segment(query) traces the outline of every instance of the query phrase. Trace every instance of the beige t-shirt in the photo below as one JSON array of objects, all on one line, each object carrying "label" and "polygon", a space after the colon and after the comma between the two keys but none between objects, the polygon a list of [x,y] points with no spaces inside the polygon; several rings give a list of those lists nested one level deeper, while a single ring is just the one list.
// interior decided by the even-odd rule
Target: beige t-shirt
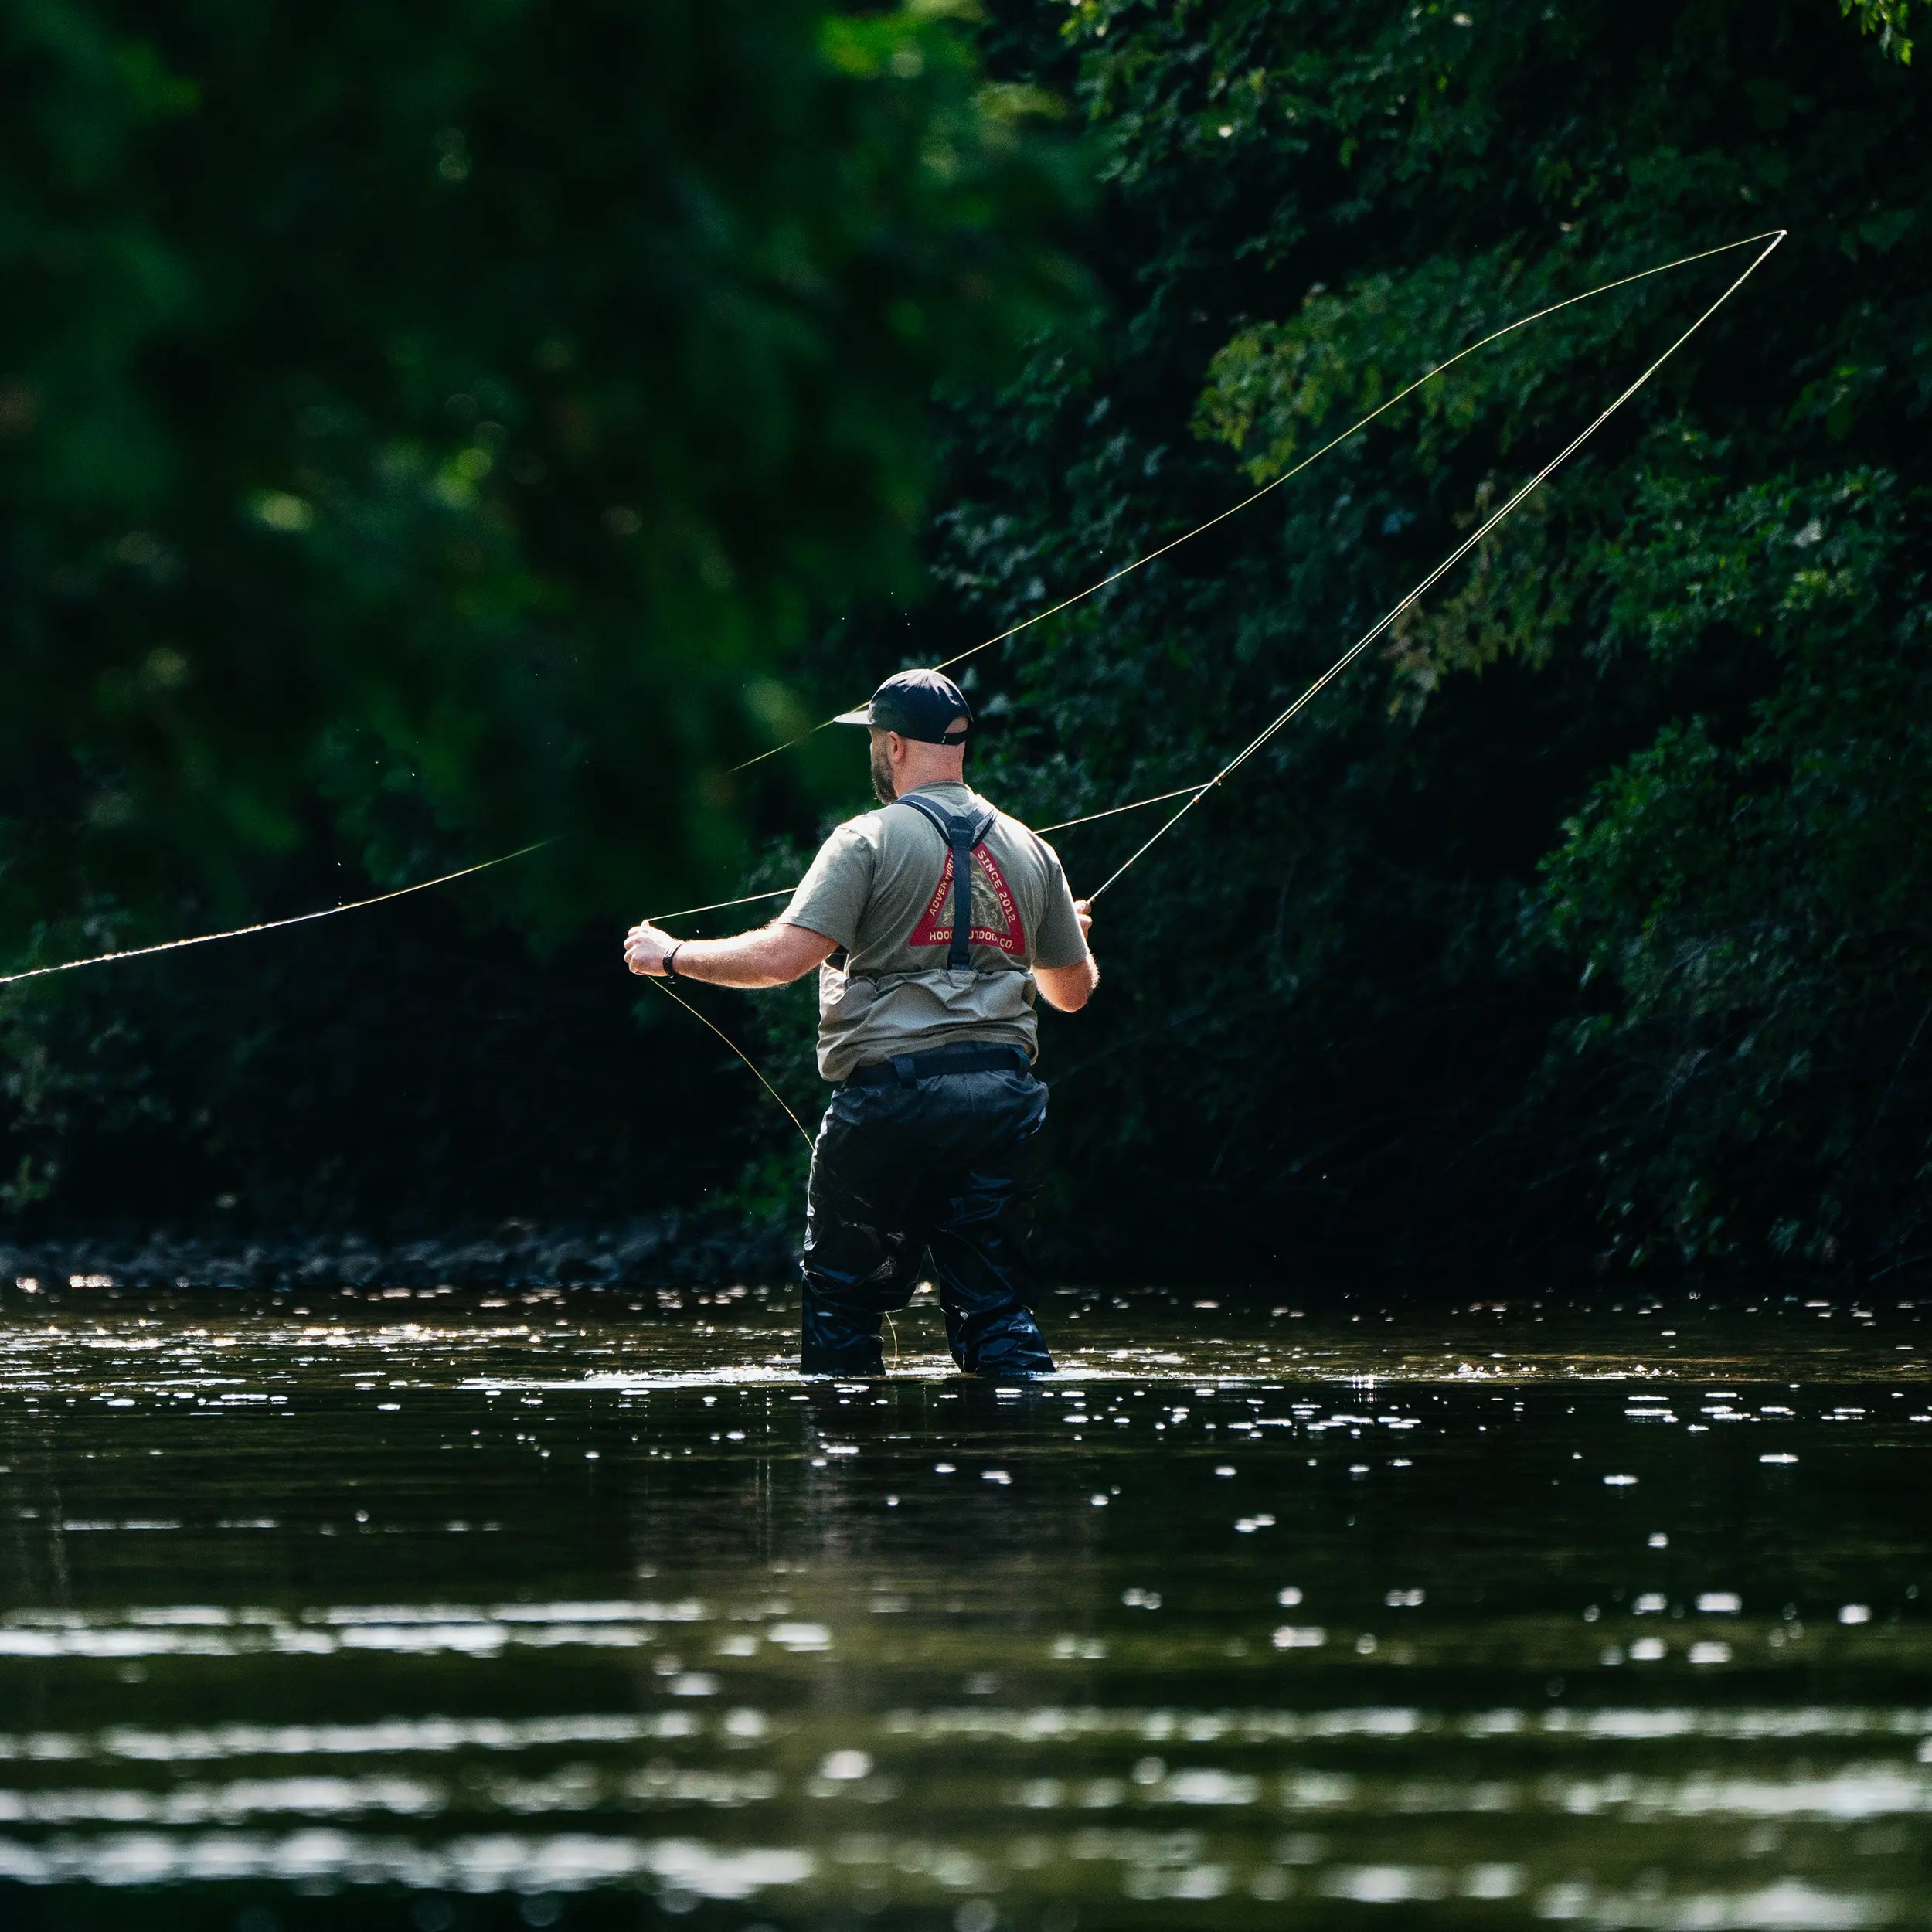
[{"label": "beige t-shirt", "polygon": [[[962,1041],[1014,1044],[1032,1056],[1038,1048],[1033,968],[1078,966],[1088,953],[1059,858],[1052,848],[1018,821],[998,813],[973,860],[970,968],[948,970],[954,897],[951,852],[937,828],[917,808],[896,804],[865,813],[838,827],[825,842],[780,918],[835,940],[848,957],[820,968],[818,1066],[825,1079],[842,1082],[859,1066]],[[983,814],[992,808],[961,782],[923,785],[919,792],[948,814]]]}]

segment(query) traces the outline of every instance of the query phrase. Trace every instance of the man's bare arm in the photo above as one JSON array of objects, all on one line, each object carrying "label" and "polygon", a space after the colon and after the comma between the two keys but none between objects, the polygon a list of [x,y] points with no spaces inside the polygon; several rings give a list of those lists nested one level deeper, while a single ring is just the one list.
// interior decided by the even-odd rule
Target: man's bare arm
[{"label": "man's bare arm", "polygon": [[[1084,962],[1064,968],[1034,967],[1034,977],[1039,992],[1050,1006],[1065,1012],[1077,1012],[1085,1005],[1100,980],[1099,968],[1090,950]],[[1083,938],[1090,935],[1093,917],[1089,900],[1076,900],[1075,909]]]},{"label": "man's bare arm", "polygon": [[624,958],[631,972],[641,975],[663,975],[665,955],[676,947],[675,975],[743,989],[764,988],[791,983],[822,963],[836,947],[836,940],[805,927],[779,922],[729,938],[681,941],[646,922],[631,929],[625,944]]},{"label": "man's bare arm", "polygon": [[1098,965],[1091,957],[1080,965],[1056,968],[1036,967],[1033,975],[1041,995],[1050,1006],[1065,1012],[1077,1012],[1084,1006],[1100,979]]}]

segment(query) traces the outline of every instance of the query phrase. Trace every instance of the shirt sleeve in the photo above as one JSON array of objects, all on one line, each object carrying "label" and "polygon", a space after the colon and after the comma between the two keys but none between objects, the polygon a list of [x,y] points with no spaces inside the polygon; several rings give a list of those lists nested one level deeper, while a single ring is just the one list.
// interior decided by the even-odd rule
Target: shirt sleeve
[{"label": "shirt sleeve", "polygon": [[875,844],[851,825],[841,826],[826,840],[780,917],[781,922],[810,930],[851,951],[856,947],[859,924],[872,890],[877,855]]},{"label": "shirt sleeve", "polygon": [[1074,907],[1074,902],[1056,853],[1043,841],[1041,848],[1049,862],[1046,906],[1037,931],[1033,964],[1052,969],[1080,965],[1089,957],[1088,947]]}]

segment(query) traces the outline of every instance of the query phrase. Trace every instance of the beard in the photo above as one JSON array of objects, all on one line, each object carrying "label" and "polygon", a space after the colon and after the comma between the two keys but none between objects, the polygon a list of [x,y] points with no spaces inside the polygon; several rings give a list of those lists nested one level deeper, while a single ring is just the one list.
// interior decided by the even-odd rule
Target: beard
[{"label": "beard", "polygon": [[870,774],[875,795],[882,804],[889,804],[896,800],[897,794],[889,756],[882,743],[874,743],[870,755]]}]

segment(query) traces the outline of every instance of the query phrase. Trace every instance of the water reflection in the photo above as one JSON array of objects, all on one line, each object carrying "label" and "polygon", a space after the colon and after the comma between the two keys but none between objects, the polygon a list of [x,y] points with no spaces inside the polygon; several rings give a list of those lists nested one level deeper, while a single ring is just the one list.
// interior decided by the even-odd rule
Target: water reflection
[{"label": "water reflection", "polygon": [[22,1911],[71,1897],[81,1924],[183,1909],[180,1923],[412,1925],[682,1922],[707,1927],[1264,1926],[1283,1921],[1710,1927],[1923,1925],[1932,1818],[1932,1700],[1921,1461],[1932,1417],[1913,1304],[1481,1304],[1447,1316],[1235,1313],[1173,1296],[1060,1298],[1060,1376],[1020,1390],[954,1379],[928,1311],[900,1321],[899,1375],[883,1385],[800,1383],[783,1298],[743,1290],[672,1307],[602,1296],[147,1298],[35,1284],[0,1337],[0,1882]]}]

